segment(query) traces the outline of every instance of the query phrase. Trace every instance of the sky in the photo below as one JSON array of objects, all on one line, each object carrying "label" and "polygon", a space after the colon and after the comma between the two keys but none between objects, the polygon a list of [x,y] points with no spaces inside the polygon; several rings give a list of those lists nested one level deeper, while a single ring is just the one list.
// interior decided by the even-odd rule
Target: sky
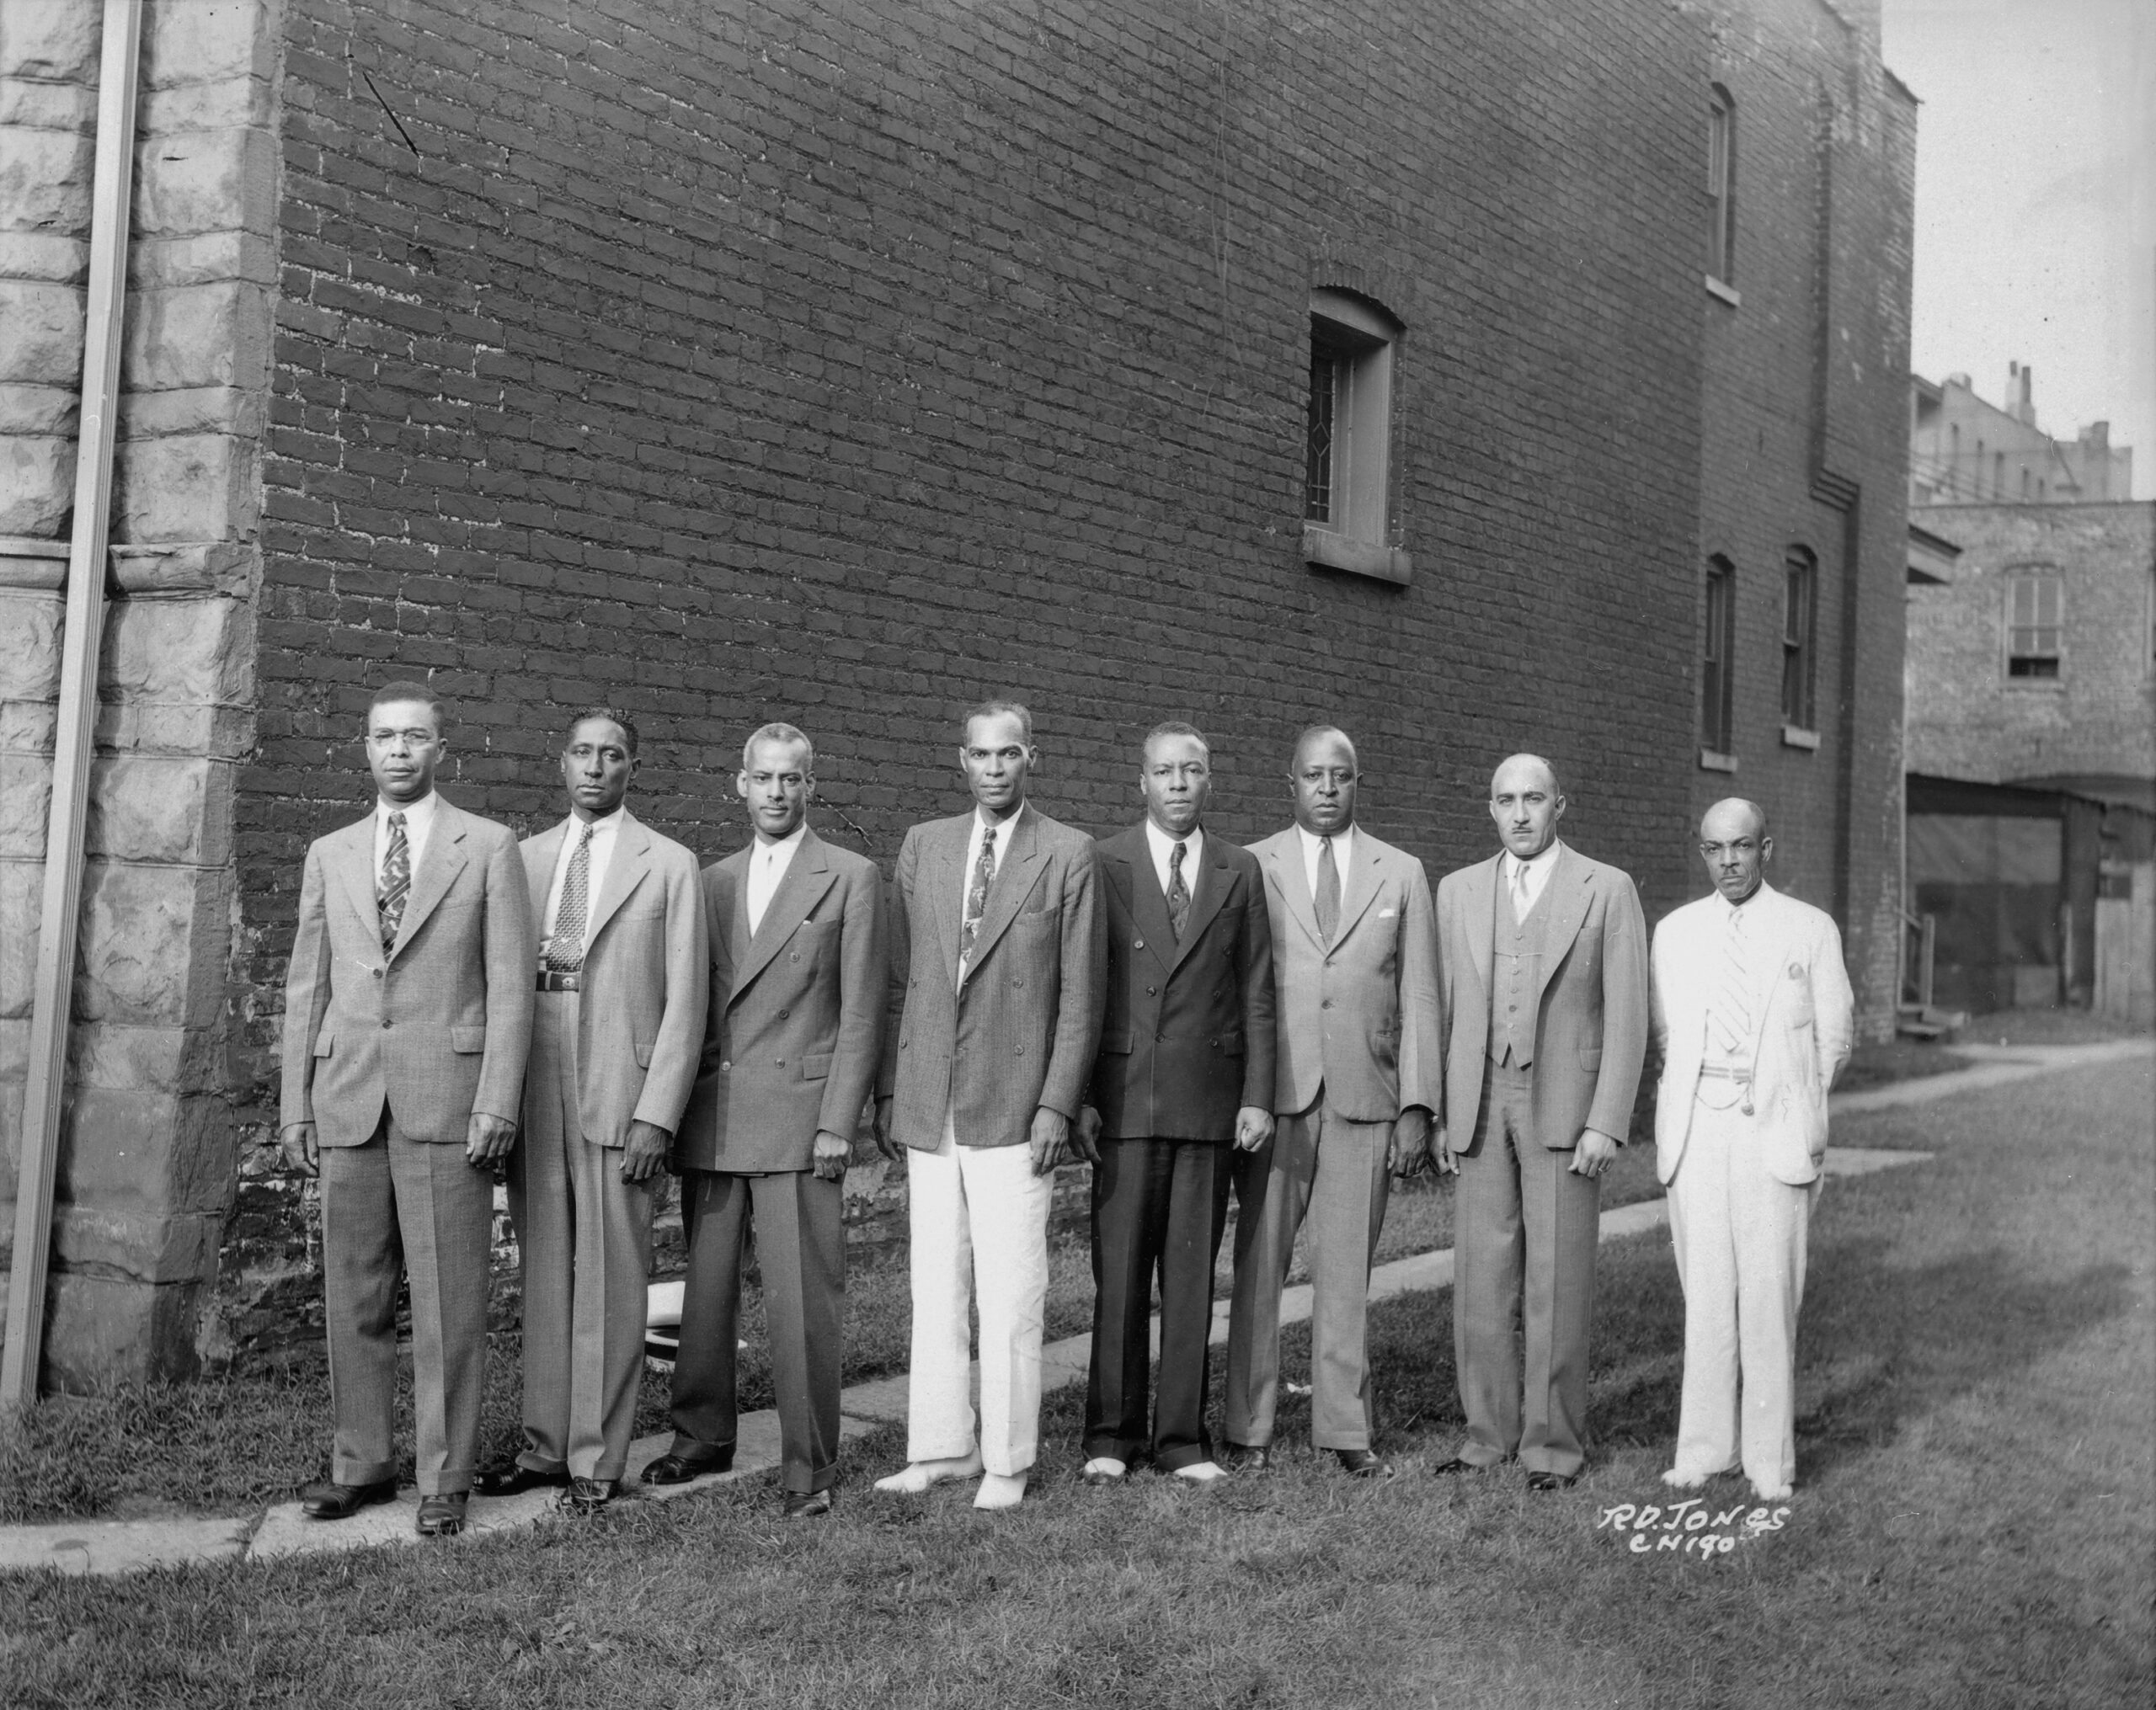
[{"label": "sky", "polygon": [[1885,62],[1919,97],[1912,366],[1929,380],[1965,371],[1982,397],[2004,404],[2009,360],[2032,365],[2038,424],[2062,439],[2098,419],[2111,423],[2111,444],[2133,446],[2135,498],[2156,497],[2156,0],[1883,0]]}]

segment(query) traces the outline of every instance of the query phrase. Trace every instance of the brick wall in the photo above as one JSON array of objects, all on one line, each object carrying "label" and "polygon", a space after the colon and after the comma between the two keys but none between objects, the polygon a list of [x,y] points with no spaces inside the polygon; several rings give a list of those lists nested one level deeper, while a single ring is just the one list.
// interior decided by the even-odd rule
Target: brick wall
[{"label": "brick wall", "polygon": [[[1907,691],[1911,770],[1988,783],[2079,774],[2156,780],[2156,503],[1926,507],[1923,525],[1963,547],[1948,583],[1908,589]],[[2062,574],[2062,665],[2057,679],[2009,679],[2005,667],[2009,573],[2021,564],[2054,566]]]},{"label": "brick wall", "polygon": [[[1684,893],[1698,510],[1699,25],[1649,0],[1476,0],[1474,4],[898,3],[360,4],[287,0],[280,319],[268,466],[257,756],[239,784],[237,978],[250,1020],[238,1092],[253,1139],[227,1274],[256,1276],[299,1236],[267,1158],[279,998],[304,844],[366,802],[355,732],[371,684],[427,670],[458,706],[447,793],[524,828],[560,811],[551,761],[563,708],[600,698],[633,708],[646,744],[637,809],[708,859],[744,837],[730,780],[744,732],[782,716],[817,737],[825,834],[888,862],[909,822],[958,808],[954,716],[983,693],[1015,690],[1037,710],[1044,810],[1092,830],[1133,818],[1136,740],[1161,716],[1190,716],[1215,736],[1217,831],[1248,839],[1285,823],[1285,758],[1299,726],[1334,717],[1361,739],[1369,823],[1445,870],[1494,846],[1481,802],[1489,767],[1516,747],[1546,751],[1570,773],[1573,840],[1637,874],[1657,913]],[[1396,376],[1396,536],[1417,566],[1406,589],[1304,567],[1299,554],[1308,293],[1320,285],[1364,291],[1405,323]],[[295,1304],[259,1291],[232,1305],[245,1336]]]},{"label": "brick wall", "polygon": [[[1695,311],[1705,317],[1699,600],[1703,610],[1705,561],[1720,554],[1736,567],[1733,773],[1700,765],[1690,780],[1693,813],[1731,794],[1761,802],[1776,827],[1775,884],[1837,916],[1865,1036],[1891,1034],[1896,999],[1901,845],[1901,607],[1906,551],[1907,377],[1915,105],[1880,66],[1876,8],[1826,6],[1817,0],[1712,0],[1710,76],[1731,94],[1736,115],[1735,303],[1694,286]],[[1793,546],[1808,550],[1818,564],[1814,670],[1816,748],[1785,741],[1781,699],[1785,557]],[[1705,871],[1692,862],[1684,895],[1705,894]],[[1705,214],[1694,252],[1705,257]]]}]

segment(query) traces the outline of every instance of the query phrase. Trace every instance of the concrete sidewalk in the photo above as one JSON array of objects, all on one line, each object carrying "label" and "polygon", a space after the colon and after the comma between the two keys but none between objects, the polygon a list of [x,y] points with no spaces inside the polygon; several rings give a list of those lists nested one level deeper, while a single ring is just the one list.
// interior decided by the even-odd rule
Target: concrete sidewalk
[{"label": "concrete sidewalk", "polygon": [[[416,1492],[406,1491],[397,1500],[334,1524],[306,1521],[296,1502],[276,1505],[259,1516],[131,1521],[80,1521],[0,1527],[0,1571],[51,1569],[65,1573],[110,1575],[161,1566],[334,1553],[374,1545],[415,1544]],[[1832,1098],[1829,1111],[1836,1116],[1920,1103],[2067,1068],[2156,1054],[2156,1039],[2063,1047],[1955,1047],[1958,1053],[1982,1060],[1971,1068]],[[632,1449],[629,1479],[639,1501],[670,1501],[710,1486],[766,1476],[779,1466],[776,1414],[767,1410],[742,1416],[733,1470],[676,1486],[648,1489],[633,1484],[642,1468],[669,1446],[666,1433],[640,1439]],[[902,1374],[850,1387],[842,1394],[842,1436],[848,1441],[905,1420],[908,1379]],[[1370,1286],[1373,1301],[1451,1286],[1454,1255],[1446,1249],[1409,1256],[1375,1268]],[[479,1536],[558,1519],[551,1489],[504,1499],[472,1498],[468,1532]],[[1089,1361],[1089,1337],[1082,1334],[1049,1344],[1043,1350],[1043,1390],[1085,1382]],[[1927,1161],[1929,1153],[1832,1148],[1826,1160],[1829,1175],[1852,1176]],[[1608,1242],[1646,1233],[1667,1223],[1667,1201],[1657,1200],[1614,1208],[1601,1217],[1600,1238]],[[1307,1322],[1312,1304],[1307,1283],[1283,1292],[1283,1324]],[[1213,1342],[1227,1339],[1228,1302],[1215,1302]]]}]

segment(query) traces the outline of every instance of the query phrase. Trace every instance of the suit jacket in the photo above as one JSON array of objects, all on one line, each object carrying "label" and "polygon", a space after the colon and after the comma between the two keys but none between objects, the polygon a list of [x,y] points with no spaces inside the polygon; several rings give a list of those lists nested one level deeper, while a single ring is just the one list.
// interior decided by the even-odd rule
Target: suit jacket
[{"label": "suit jacket", "polygon": [[878,1095],[894,1096],[894,1131],[908,1146],[932,1150],[941,1144],[947,1109],[953,1114],[958,1143],[974,1148],[1025,1143],[1035,1110],[1043,1106],[1075,1117],[1100,1040],[1105,943],[1092,839],[1025,806],[1017,816],[979,924],[963,991],[957,989],[965,860],[973,812],[910,828],[898,858],[890,919],[891,1015],[878,1074]]},{"label": "suit jacket", "polygon": [[1436,929],[1432,895],[1422,862],[1357,827],[1350,871],[1342,874],[1342,910],[1331,947],[1321,938],[1298,833],[1293,826],[1251,846],[1262,875],[1272,927],[1278,999],[1278,1071],[1272,1108],[1282,1116],[1308,1112],[1325,1094],[1328,1105],[1352,1121],[1390,1121],[1411,1106],[1438,1111],[1444,1076]]},{"label": "suit jacket", "polygon": [[[1756,1036],[1751,1095],[1764,1137],[1768,1171],[1780,1181],[1799,1185],[1816,1179],[1828,1143],[1827,1095],[1852,1046],[1854,1001],[1844,963],[1838,932],[1830,915],[1763,885],[1744,907]],[[1726,909],[1718,897],[1710,896],[1678,908],[1657,927],[1652,947],[1654,1040],[1662,1057],[1656,1121],[1658,1177],[1667,1184],[1678,1169],[1689,1132],[1700,1070],[1706,1044],[1708,1009],[1720,978]]]},{"label": "suit jacket", "polygon": [[[590,909],[581,982],[577,1043],[579,1120],[585,1139],[612,1148],[623,1146],[632,1119],[674,1133],[694,1079],[707,1001],[704,919],[694,857],[686,847],[654,832],[625,811],[599,893]],[[545,904],[571,818],[521,844],[534,924],[543,924]]]},{"label": "suit jacket", "polygon": [[1201,866],[1185,876],[1192,889],[1191,908],[1182,940],[1174,936],[1143,823],[1097,844],[1107,920],[1106,1004],[1091,1095],[1108,1139],[1151,1137],[1231,1143],[1239,1108],[1270,1109],[1274,1076],[1274,1004],[1272,937],[1257,864],[1247,852],[1214,835],[1204,838]]},{"label": "suit jacket", "polygon": [[286,980],[280,1125],[313,1121],[322,1145],[355,1147],[372,1138],[386,1102],[399,1129],[417,1141],[462,1144],[473,1112],[516,1120],[533,1014],[536,939],[515,841],[506,828],[440,799],[392,951],[385,956],[380,936],[372,813],[312,843],[306,857],[297,926]]},{"label": "suit jacket", "polygon": [[815,1135],[823,1129],[851,1141],[874,1079],[882,1042],[888,986],[883,881],[873,862],[825,842],[810,828],[795,851],[752,938],[748,925],[747,886],[755,843],[704,870],[702,898],[709,940],[711,1002],[699,1072],[675,1151],[683,1167],[747,1174],[803,1171],[813,1168]]},{"label": "suit jacket", "polygon": [[[1636,888],[1621,871],[1588,860],[1560,843],[1557,863],[1536,906],[1550,912],[1545,920],[1535,1059],[1530,1069],[1533,1135],[1547,1148],[1571,1149],[1588,1127],[1625,1140],[1642,1068],[1650,1020],[1647,939]],[[1500,856],[1446,875],[1436,897],[1440,952],[1440,990],[1448,1037],[1442,1119],[1451,1150],[1465,1151],[1474,1140],[1487,1050],[1496,890]]]}]

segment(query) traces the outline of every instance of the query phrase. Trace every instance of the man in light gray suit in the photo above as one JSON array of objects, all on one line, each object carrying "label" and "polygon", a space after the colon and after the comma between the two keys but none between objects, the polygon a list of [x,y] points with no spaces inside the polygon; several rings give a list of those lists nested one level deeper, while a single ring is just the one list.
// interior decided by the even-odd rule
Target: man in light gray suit
[{"label": "man in light gray suit", "polygon": [[[1065,1156],[1101,1035],[1105,947],[1092,839],[1043,816],[1026,802],[1026,785],[1039,759],[1024,706],[992,701],[968,715],[959,759],[976,803],[967,815],[912,827],[897,861],[890,963],[895,1025],[887,1034],[878,1075],[877,1139],[889,1158],[907,1148],[913,1324],[907,1468],[878,1483],[878,1489],[916,1494],[942,1480],[982,1475],[974,1505],[1004,1510],[1021,1501],[1037,1450],[1049,1220],[1055,1169]],[[980,1318],[981,1403],[978,1431],[969,1395],[969,1297],[977,1297]]]},{"label": "man in light gray suit", "polygon": [[1244,1181],[1238,1219],[1225,1425],[1232,1462],[1254,1469],[1269,1462],[1277,1397],[1280,1298],[1298,1230],[1308,1223],[1308,1260],[1313,1284],[1311,1441],[1358,1478],[1385,1478],[1391,1468],[1375,1452],[1365,1328],[1369,1273],[1385,1213],[1390,1174],[1411,1175],[1425,1167],[1442,1079],[1443,1050],[1433,899],[1422,862],[1371,835],[1354,821],[1360,770],[1353,743],[1338,729],[1322,726],[1303,733],[1289,772],[1295,825],[1253,846],[1265,881],[1278,979],[1276,1132],[1267,1146],[1236,1161]]},{"label": "man in light gray suit", "polygon": [[534,1038],[525,1089],[523,1133],[510,1160],[510,1202],[520,1242],[524,1293],[524,1447],[515,1461],[481,1474],[480,1494],[501,1496],[539,1485],[566,1485],[562,1505],[573,1512],[592,1513],[612,1500],[626,1470],[642,1370],[654,1188],[695,1073],[707,999],[704,922],[693,855],[638,822],[624,803],[637,767],[638,730],[625,712],[593,707],[572,718],[560,759],[570,816],[520,845],[531,908],[540,924]]},{"label": "man in light gray suit", "polygon": [[669,1485],[731,1467],[737,1433],[736,1334],[742,1271],[753,1218],[781,1429],[782,1512],[789,1519],[829,1513],[839,1444],[844,1252],[842,1185],[854,1136],[876,1075],[888,986],[882,879],[872,860],[824,842],[806,821],[815,789],[814,745],[798,727],[773,722],[748,738],[736,784],[754,827],[752,842],[702,873],[712,998],[700,1070],[675,1145],[690,1249],[672,1397],[673,1444],[643,1474],[646,1484]]},{"label": "man in light gray suit", "polygon": [[[1439,1169],[1459,1175],[1455,1222],[1455,1354],[1468,1440],[1438,1473],[1493,1467],[1517,1455],[1534,1491],[1572,1485],[1584,1462],[1589,1328],[1598,1229],[1599,1180],[1628,1134],[1650,1024],[1646,934],[1637,892],[1628,875],[1578,855],[1556,837],[1566,803],[1550,762],[1524,753],[1502,762],[1492,776],[1490,810],[1502,845],[1498,855],[1446,876],[1437,890],[1441,991],[1448,1031]],[[1514,1329],[1524,1319],[1524,1364]]]},{"label": "man in light gray suit", "polygon": [[312,1519],[337,1520],[395,1495],[396,1304],[400,1273],[411,1285],[419,1532],[439,1537],[462,1531],[477,1452],[484,1372],[494,1166],[512,1144],[532,1021],[534,942],[524,872],[509,830],[458,809],[434,793],[433,777],[446,747],[442,704],[425,685],[399,680],[378,690],[367,713],[366,747],[378,796],[370,816],[315,841],[307,853],[286,993],[280,1137],[291,1167],[320,1179],[326,1321],[335,1425],[331,1477],[302,1493],[302,1510]]}]

